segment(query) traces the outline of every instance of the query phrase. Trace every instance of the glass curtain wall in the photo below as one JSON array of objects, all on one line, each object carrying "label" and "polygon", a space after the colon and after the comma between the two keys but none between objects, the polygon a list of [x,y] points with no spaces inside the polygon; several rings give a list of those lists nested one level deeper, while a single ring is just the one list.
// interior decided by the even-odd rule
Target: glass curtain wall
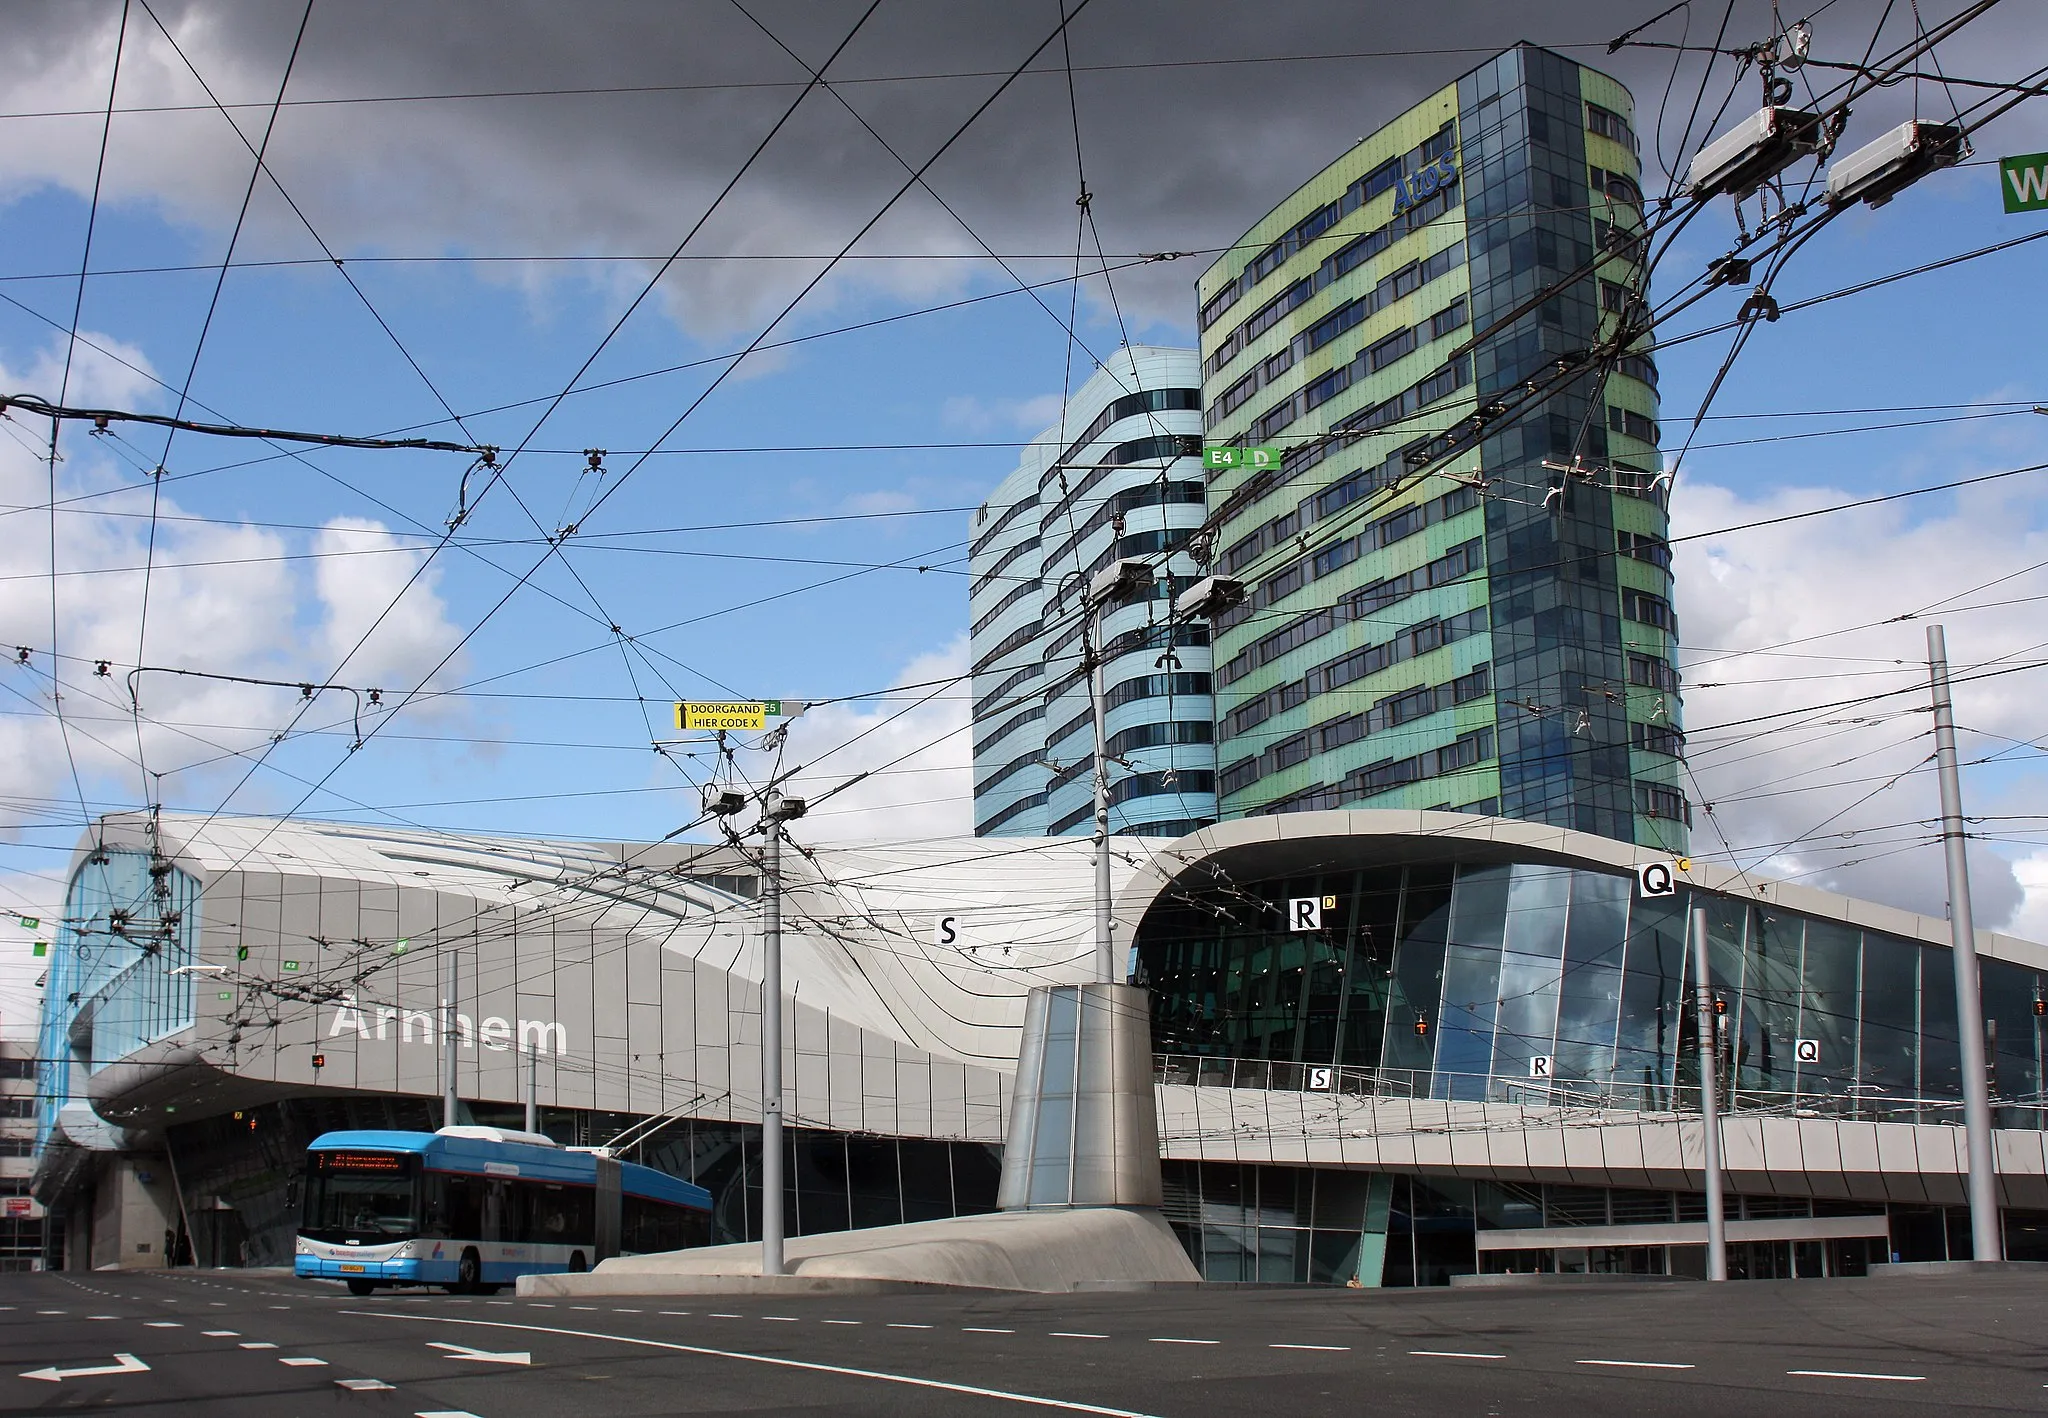
[{"label": "glass curtain wall", "polygon": [[[1697,1107],[1697,1014],[1692,1002],[1685,897],[1635,900],[1633,877],[1536,862],[1361,868],[1242,883],[1220,874],[1162,897],[1136,936],[1141,979],[1152,989],[1156,1051],[1191,1058],[1185,1076],[1225,1081],[1204,1059],[1266,1060],[1334,1068],[1333,1087],[1458,1099],[1600,1104],[1650,1110]],[[1951,955],[1946,949],[1736,898],[1704,896],[1725,1102],[1740,1110],[1818,1107],[1835,1116],[1960,1122],[1960,1066]],[[1999,1125],[2043,1128],[2043,974],[1987,957],[1981,964]],[[1321,927],[1290,931],[1290,900],[1317,898]],[[1305,1086],[1295,1070],[1271,1074]]]},{"label": "glass curtain wall", "polygon": [[179,972],[197,961],[199,883],[192,876],[147,852],[104,847],[88,856],[69,884],[47,976],[38,1051],[40,1112],[38,1144],[48,1136],[58,1108],[82,1094],[72,1074],[94,1072],[194,1022],[194,974]]}]

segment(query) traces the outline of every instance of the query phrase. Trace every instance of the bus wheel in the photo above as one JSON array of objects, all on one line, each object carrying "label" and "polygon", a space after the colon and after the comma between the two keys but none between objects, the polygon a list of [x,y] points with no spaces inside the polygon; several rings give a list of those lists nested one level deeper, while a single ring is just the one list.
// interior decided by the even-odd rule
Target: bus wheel
[{"label": "bus wheel", "polygon": [[568,1270],[572,1273],[582,1273],[588,1271],[588,1264],[584,1253],[579,1250],[572,1253],[568,1263]]},{"label": "bus wheel", "polygon": [[346,1281],[348,1292],[354,1296],[363,1297],[372,1295],[376,1287],[370,1280],[351,1278]]},{"label": "bus wheel", "polygon": [[459,1261],[455,1293],[474,1294],[479,1292],[482,1287],[480,1255],[474,1247],[465,1250]]}]

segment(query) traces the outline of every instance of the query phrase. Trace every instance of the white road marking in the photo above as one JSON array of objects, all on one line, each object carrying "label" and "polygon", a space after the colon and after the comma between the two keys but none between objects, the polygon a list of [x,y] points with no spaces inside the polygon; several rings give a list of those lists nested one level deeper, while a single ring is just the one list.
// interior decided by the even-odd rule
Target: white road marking
[{"label": "white road marking", "polygon": [[[944,1392],[950,1392],[1019,1403],[1030,1406],[1099,1415],[1103,1418],[1158,1418],[1142,1412],[932,1379],[782,1357],[716,1349],[639,1337],[499,1321],[408,1314],[388,1311],[343,1311],[349,1315],[393,1320],[497,1328],[603,1340],[629,1345],[813,1372],[823,1372]],[[443,1418],[443,1415],[416,1415],[416,1418]]]},{"label": "white road marking", "polygon": [[67,1312],[60,1310],[39,1310],[35,1313],[42,1316],[56,1316],[65,1314]]},{"label": "white road marking", "polygon": [[886,1327],[908,1329],[931,1329],[935,1326],[929,1324],[894,1322],[890,1322]]},{"label": "white road marking", "polygon": [[1925,1376],[1839,1371],[1795,1370],[1786,1372],[1790,1376],[1906,1382],[1925,1381]]},{"label": "white road marking", "polygon": [[827,1319],[821,1322],[828,1325],[850,1326],[859,1326],[865,1322],[855,1320],[837,1319]]},{"label": "white road marking", "polygon": [[1339,1352],[1349,1352],[1349,1346],[1293,1343],[1273,1343],[1268,1346],[1276,1349]]},{"label": "white road marking", "polygon": [[499,1300],[490,1300],[485,1303],[492,1306],[510,1306],[515,1302]]},{"label": "white road marking", "polygon": [[544,1302],[529,1302],[529,1307],[534,1308],[556,1308],[552,1303]]},{"label": "white road marking", "polygon": [[90,1320],[97,1321],[114,1320],[120,1317],[110,1315],[94,1315],[86,1317]]},{"label": "white road marking", "polygon": [[798,1317],[776,1316],[769,1315],[760,1317],[764,1322],[799,1322]]},{"label": "white road marking", "polygon": [[278,1348],[277,1344],[269,1342],[254,1341],[240,1343],[238,1347],[247,1350],[272,1350]]},{"label": "white road marking", "polygon": [[640,1309],[632,1308],[615,1308],[613,1312],[618,1313],[639,1314],[644,1312]]},{"label": "white road marking", "polygon": [[288,1357],[278,1360],[281,1364],[293,1367],[304,1367],[327,1366],[328,1362],[323,1359],[311,1357]]},{"label": "white road marking", "polygon": [[742,1316],[736,1313],[712,1312],[708,1317],[717,1318],[741,1318]]},{"label": "white road marking", "polygon": [[600,1307],[591,1306],[573,1305],[568,1307],[575,1311],[592,1312],[596,1312]]},{"label": "white road marking", "polygon": [[1413,1357],[1439,1357],[1478,1360],[1502,1360],[1506,1358],[1506,1354],[1453,1351],[1407,1351]]},{"label": "white road marking", "polygon": [[435,1410],[416,1413],[413,1418],[478,1418],[478,1415],[463,1410]]},{"label": "white road marking", "polygon": [[150,1366],[131,1354],[118,1353],[113,1356],[115,1363],[110,1366],[99,1366],[74,1369],[61,1369],[52,1367],[21,1373],[20,1378],[40,1381],[59,1382],[67,1378],[150,1372]]},{"label": "white road marking", "polygon": [[335,1381],[338,1386],[348,1391],[379,1391],[392,1390],[394,1386],[383,1381],[371,1378],[359,1378],[355,1379],[339,1379]]},{"label": "white road marking", "polygon": [[[1013,1334],[1017,1331],[1012,1329],[988,1327],[963,1327],[963,1332],[1001,1334]],[[843,1322],[847,1323],[859,1323],[857,1322]]]},{"label": "white road marking", "polygon": [[1617,1360],[1613,1359],[1581,1359],[1573,1361],[1580,1365],[1641,1369],[1676,1370],[1687,1370],[1695,1368],[1695,1364],[1687,1363]]},{"label": "white road marking", "polygon": [[204,1337],[239,1337],[239,1332],[223,1330],[203,1331]]},{"label": "white road marking", "polygon": [[146,1322],[146,1327],[157,1328],[178,1328],[183,1326],[180,1322],[160,1321]]},{"label": "white road marking", "polygon": [[449,1358],[523,1366],[531,1365],[531,1351],[492,1352],[463,1345],[445,1342],[430,1342],[428,1347],[446,1351]]},{"label": "white road marking", "polygon": [[1221,1341],[1210,1339],[1167,1338],[1151,1338],[1147,1342],[1166,1344],[1195,1345],[1219,1345]]},{"label": "white road marking", "polygon": [[[664,1310],[658,1312],[661,1316],[680,1317],[691,1315],[692,1312],[682,1311],[670,1311]],[[533,1306],[536,1307],[545,1307],[543,1306]]]},{"label": "white road marking", "polygon": [[1081,1332],[1050,1332],[1049,1337],[1062,1337],[1095,1340],[1107,1340],[1109,1335]]}]

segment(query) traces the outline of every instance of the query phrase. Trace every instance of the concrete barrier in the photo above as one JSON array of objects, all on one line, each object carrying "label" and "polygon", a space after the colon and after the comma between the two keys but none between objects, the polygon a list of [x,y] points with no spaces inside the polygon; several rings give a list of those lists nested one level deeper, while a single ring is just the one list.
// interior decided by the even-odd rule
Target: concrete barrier
[{"label": "concrete barrier", "polygon": [[787,1243],[788,1276],[762,1277],[757,1244],[729,1245],[606,1260],[590,1273],[526,1276],[517,1281],[520,1295],[554,1296],[836,1292],[859,1293],[938,1288],[1063,1293],[1081,1289],[1146,1288],[1199,1283],[1199,1275],[1166,1222],[1156,1211],[1105,1207],[998,1213],[792,1238]]}]

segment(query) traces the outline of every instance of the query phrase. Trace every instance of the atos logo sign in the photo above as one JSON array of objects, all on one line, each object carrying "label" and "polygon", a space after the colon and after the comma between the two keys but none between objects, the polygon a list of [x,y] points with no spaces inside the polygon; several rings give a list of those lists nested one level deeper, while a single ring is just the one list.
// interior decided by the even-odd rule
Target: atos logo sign
[{"label": "atos logo sign", "polygon": [[1394,187],[1395,195],[1392,211],[1396,215],[1429,198],[1457,180],[1458,172],[1453,156],[1446,153],[1412,175],[1397,174]]}]

